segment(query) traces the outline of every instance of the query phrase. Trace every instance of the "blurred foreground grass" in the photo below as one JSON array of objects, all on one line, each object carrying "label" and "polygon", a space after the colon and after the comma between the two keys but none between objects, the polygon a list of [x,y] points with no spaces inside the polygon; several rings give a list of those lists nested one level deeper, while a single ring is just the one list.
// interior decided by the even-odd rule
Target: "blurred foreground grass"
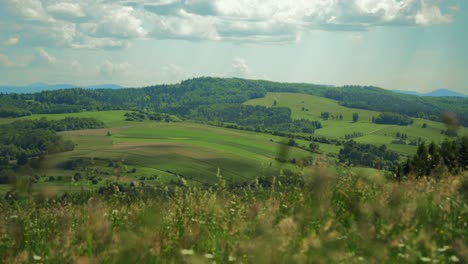
[{"label": "blurred foreground grass", "polygon": [[101,194],[84,190],[79,194],[55,197],[42,193],[23,199],[2,200],[0,211],[0,262],[7,263],[225,263],[457,263],[468,263],[468,175],[450,176],[438,182],[425,179],[396,183],[374,175],[356,175],[350,171],[339,172],[319,166],[301,176],[281,175],[271,180],[259,180],[257,184],[245,187],[228,188],[220,176],[217,185],[206,190],[183,186],[173,188],[136,186],[129,187],[124,191],[114,184]]}]

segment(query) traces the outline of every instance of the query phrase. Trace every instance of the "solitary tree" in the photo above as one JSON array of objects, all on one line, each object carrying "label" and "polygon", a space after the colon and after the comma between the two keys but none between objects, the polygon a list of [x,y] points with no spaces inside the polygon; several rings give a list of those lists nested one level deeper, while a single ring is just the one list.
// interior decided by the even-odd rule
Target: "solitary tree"
[{"label": "solitary tree", "polygon": [[294,139],[290,138],[288,142],[288,146],[296,146],[296,143]]},{"label": "solitary tree", "polygon": [[318,146],[320,145],[314,142],[311,142],[309,146],[309,147],[312,153],[313,152],[318,152],[320,146]]},{"label": "solitary tree", "polygon": [[353,113],[352,119],[353,117],[353,122],[357,122],[359,118],[359,117],[358,113]]}]

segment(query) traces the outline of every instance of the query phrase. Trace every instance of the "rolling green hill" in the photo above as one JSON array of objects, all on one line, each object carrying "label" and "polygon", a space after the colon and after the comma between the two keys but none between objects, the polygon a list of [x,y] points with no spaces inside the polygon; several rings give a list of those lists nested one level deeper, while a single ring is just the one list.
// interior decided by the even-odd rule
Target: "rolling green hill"
[{"label": "rolling green hill", "polygon": [[[59,190],[67,190],[71,188],[69,179],[77,173],[88,174],[88,170],[82,169],[81,165],[70,170],[64,170],[67,162],[80,160],[85,162],[88,167],[93,171],[93,175],[101,179],[95,186],[101,186],[109,180],[128,182],[137,181],[143,178],[152,179],[146,184],[157,184],[173,182],[179,182],[179,175],[196,184],[209,184],[217,181],[216,175],[220,173],[228,182],[247,183],[252,182],[256,177],[269,175],[273,173],[278,174],[281,169],[297,170],[295,165],[288,163],[281,163],[275,160],[286,139],[267,134],[223,128],[196,123],[182,122],[172,123],[148,121],[142,122],[133,122],[125,121],[124,111],[106,111],[104,112],[90,112],[63,114],[35,115],[19,119],[36,119],[45,118],[53,120],[69,117],[93,117],[106,123],[108,127],[104,129],[100,129],[69,131],[59,133],[64,137],[73,141],[77,145],[73,151],[49,155],[45,159],[40,169],[36,170],[34,174],[57,178],[65,177],[68,184],[55,181],[49,182],[47,178],[39,180],[39,185],[53,186]],[[295,147],[290,147],[287,153],[287,159],[294,159],[298,161],[304,158],[312,156],[311,152]],[[108,165],[120,163],[118,167]],[[134,168],[137,173],[131,172]],[[9,119],[10,122],[16,119]]]},{"label": "rolling green hill", "polygon": [[[378,124],[372,123],[372,117],[376,117],[381,113],[374,111],[350,108],[341,105],[335,100],[317,96],[297,93],[289,93],[269,92],[265,97],[251,100],[245,103],[251,105],[259,105],[269,107],[273,107],[276,100],[276,107],[287,107],[291,109],[293,119],[299,119],[320,120],[323,127],[315,131],[316,135],[327,137],[344,139],[346,134],[359,133],[363,135],[354,139],[359,142],[380,145],[387,144],[390,149],[403,154],[414,154],[417,147],[408,145],[392,144],[397,133],[403,133],[408,135],[408,141],[420,139],[428,141],[441,141],[447,137],[440,132],[447,128],[442,123],[418,118],[414,118],[414,123],[408,126],[388,125]],[[333,119],[324,120],[320,117],[322,112],[328,112],[332,115],[336,116],[343,115],[343,120]],[[468,129],[463,127],[459,131],[459,135],[468,135]],[[353,113],[357,113],[360,116],[358,122],[353,122],[352,117]],[[423,124],[427,124],[427,128],[422,128]]]}]

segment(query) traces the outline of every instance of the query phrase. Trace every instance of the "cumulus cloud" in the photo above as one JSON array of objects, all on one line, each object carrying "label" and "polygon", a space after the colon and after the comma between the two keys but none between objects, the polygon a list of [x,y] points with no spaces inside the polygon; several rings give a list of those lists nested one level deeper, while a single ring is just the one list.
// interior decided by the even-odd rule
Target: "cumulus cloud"
[{"label": "cumulus cloud", "polygon": [[234,59],[231,65],[232,67],[232,72],[229,74],[232,75],[234,77],[248,77],[250,74],[250,70],[249,66],[244,58],[241,58],[239,57]]},{"label": "cumulus cloud", "polygon": [[37,51],[38,59],[42,62],[46,63],[47,64],[53,64],[57,62],[57,58],[51,55],[43,48],[37,48],[36,51]]},{"label": "cumulus cloud", "polygon": [[[436,0],[299,0],[292,1],[276,0],[100,0],[5,0],[7,13],[14,19],[8,20],[11,24],[39,32],[42,38],[48,38],[53,44],[75,48],[124,48],[134,39],[148,38],[229,41],[274,42],[297,41],[301,35],[313,30],[333,31],[338,30],[354,32],[364,31],[377,26],[427,26],[451,22],[458,9],[448,6],[447,2]],[[30,20],[39,21],[37,25],[31,26]],[[36,34],[25,30],[24,34]]]},{"label": "cumulus cloud", "polygon": [[14,37],[10,38],[5,41],[4,40],[4,45],[7,46],[13,46],[19,43],[19,38],[17,37]]},{"label": "cumulus cloud", "polygon": [[132,38],[137,38],[146,36],[147,32],[143,27],[143,21],[137,16],[136,12],[133,7],[125,6],[117,6],[111,5],[109,6],[102,6],[99,12],[99,19],[96,24],[96,35],[107,36],[111,37]]},{"label": "cumulus cloud", "polygon": [[47,5],[47,10],[52,14],[57,16],[66,18],[67,17],[77,18],[86,16],[82,8],[79,4],[75,3],[63,2],[58,2],[60,3],[55,3],[48,6]]},{"label": "cumulus cloud", "polygon": [[46,21],[50,21],[50,18],[44,8],[41,0],[5,0],[8,9],[12,14],[17,16],[20,18],[27,20]]},{"label": "cumulus cloud", "polygon": [[243,78],[266,79],[265,76],[259,76],[255,74],[251,67],[250,67],[248,62],[245,58],[241,57],[235,57],[232,61],[228,68],[219,76],[223,77],[227,77],[232,78],[232,77]]},{"label": "cumulus cloud", "polygon": [[98,69],[101,75],[111,76],[113,75],[124,74],[130,70],[132,66],[130,64],[126,63],[112,63],[111,61],[107,60],[106,59],[98,68]]}]

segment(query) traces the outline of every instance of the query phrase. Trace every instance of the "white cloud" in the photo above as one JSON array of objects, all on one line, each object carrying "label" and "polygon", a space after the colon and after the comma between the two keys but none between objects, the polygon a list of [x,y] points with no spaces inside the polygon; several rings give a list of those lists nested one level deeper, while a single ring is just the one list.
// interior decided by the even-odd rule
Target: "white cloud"
[{"label": "white cloud", "polygon": [[48,6],[47,5],[47,10],[51,13],[60,17],[70,17],[77,18],[86,16],[80,5],[76,3],[61,2],[59,3],[52,4]]},{"label": "white cloud", "polygon": [[113,63],[108,60],[106,60],[98,67],[98,71],[103,75],[109,76],[114,75],[119,75],[127,73],[132,67],[130,64],[126,63]]},{"label": "white cloud", "polygon": [[425,7],[416,14],[415,19],[416,24],[421,25],[427,26],[435,24],[443,24],[451,22],[451,17],[442,15],[442,14],[439,8],[434,6],[429,6],[431,7]]},{"label": "white cloud", "polygon": [[41,62],[45,62],[47,64],[53,64],[57,62],[57,58],[51,55],[43,48],[38,48],[36,49],[38,57]]},{"label": "white cloud", "polygon": [[235,73],[238,73],[239,76],[244,76],[249,74],[250,70],[250,69],[245,59],[243,58],[235,58],[232,64],[232,67]]},{"label": "white cloud", "polygon": [[[292,1],[280,0],[114,0],[3,0],[12,19],[8,20],[14,26],[25,28],[20,37],[25,40],[28,36],[37,36],[43,40],[48,40],[50,45],[65,46],[73,48],[126,48],[132,40],[145,38],[230,41],[269,42],[289,42],[299,40],[302,34],[312,30],[342,31],[358,32],[378,26],[426,26],[450,22],[454,13],[458,10],[439,0],[299,0]],[[30,20],[40,21],[32,26]]]},{"label": "white cloud", "polygon": [[148,32],[143,28],[143,21],[137,17],[137,14],[133,8],[128,6],[102,6],[102,8],[99,12],[100,19],[97,22],[97,31],[96,31],[98,35],[111,36],[125,38],[140,38],[146,36]]},{"label": "white cloud", "polygon": [[46,21],[51,20],[47,13],[44,9],[41,0],[5,0],[8,8],[13,14],[28,20]]},{"label": "white cloud", "polygon": [[13,37],[8,39],[4,42],[5,47],[6,46],[13,46],[19,43],[19,39],[20,41],[19,37]]},{"label": "white cloud", "polygon": [[229,70],[221,76],[226,77],[231,77],[248,78],[252,78],[253,76],[252,72],[245,58],[239,57],[235,57],[237,58],[234,58],[230,66],[231,66]]}]

